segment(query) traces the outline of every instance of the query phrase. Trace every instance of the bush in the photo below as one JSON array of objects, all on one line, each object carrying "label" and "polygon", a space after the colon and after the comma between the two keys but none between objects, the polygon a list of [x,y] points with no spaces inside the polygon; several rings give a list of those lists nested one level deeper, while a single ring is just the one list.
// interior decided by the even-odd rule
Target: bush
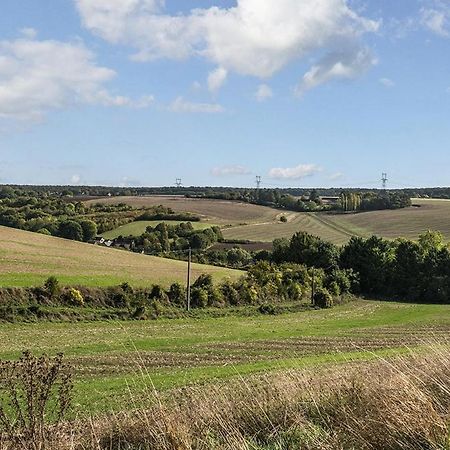
[{"label": "bush", "polygon": [[265,303],[267,304],[262,304],[258,309],[261,314],[268,315],[273,315],[277,314],[277,309],[274,305],[270,303]]},{"label": "bush", "polygon": [[325,288],[318,290],[314,295],[314,305],[320,308],[331,308],[333,305],[333,298],[329,291]]},{"label": "bush", "polygon": [[63,355],[60,354],[54,358],[43,356],[38,359],[26,351],[18,361],[8,361],[0,362],[0,397],[2,401],[0,405],[0,439],[6,436],[6,441],[10,443],[10,448],[36,449],[53,448],[51,442],[55,444],[59,441],[55,426],[63,420],[70,407],[72,398],[72,372],[70,367],[63,363]]},{"label": "bush", "polygon": [[194,287],[191,291],[191,307],[196,308],[203,308],[207,306],[208,304],[208,291],[202,288],[198,287]]},{"label": "bush", "polygon": [[179,306],[184,306],[186,301],[186,291],[184,287],[179,283],[173,283],[170,287],[168,293],[168,295],[170,303]]},{"label": "bush", "polygon": [[66,293],[67,299],[69,302],[77,306],[83,306],[84,304],[84,300],[83,296],[79,290],[74,288],[70,288],[68,292]]},{"label": "bush", "polygon": [[222,292],[225,302],[230,305],[234,306],[239,305],[240,301],[239,293],[231,282],[225,282],[219,287]]},{"label": "bush", "polygon": [[280,217],[280,222],[285,223],[287,222],[287,217],[283,215]]},{"label": "bush", "polygon": [[56,277],[52,276],[51,276],[45,281],[44,286],[44,288],[47,292],[51,299],[55,298],[60,294],[60,290],[59,283]]}]

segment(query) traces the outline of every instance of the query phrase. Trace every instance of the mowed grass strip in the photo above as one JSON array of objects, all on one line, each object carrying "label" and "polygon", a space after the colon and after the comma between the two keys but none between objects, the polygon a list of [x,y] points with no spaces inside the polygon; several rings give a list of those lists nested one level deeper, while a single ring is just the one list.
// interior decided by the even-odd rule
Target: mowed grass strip
[{"label": "mowed grass strip", "polygon": [[[111,231],[106,232],[101,235],[107,239],[114,239],[120,236],[140,236],[145,232],[147,227],[155,227],[161,223],[165,223],[169,226],[176,226],[182,223],[190,222],[188,221],[136,221],[119,227]],[[214,226],[215,224],[211,223],[197,222],[191,222],[194,229],[197,230],[203,230]]]},{"label": "mowed grass strip", "polygon": [[44,352],[52,355],[62,350],[74,364],[77,372],[76,399],[82,410],[99,411],[114,404],[119,408],[130,391],[138,396],[144,385],[167,388],[241,374],[287,367],[296,367],[350,359],[369,358],[374,355],[405,350],[406,346],[420,346],[428,340],[448,340],[450,336],[450,305],[420,305],[360,300],[331,310],[311,311],[272,316],[208,318],[121,322],[5,324],[0,327],[0,358],[4,359],[17,357],[23,349],[29,349],[38,354]]},{"label": "mowed grass strip", "polygon": [[[110,286],[119,284],[126,281],[137,287],[148,286],[154,283],[159,283],[166,286],[176,281],[184,283],[187,269],[184,262],[138,254],[126,251],[107,248],[43,235],[5,227],[0,227],[0,286],[6,287],[21,286],[33,286],[42,284],[48,276],[56,276],[62,284],[76,284],[90,286]],[[192,271],[194,279],[203,273],[210,273],[217,281],[225,278],[238,279],[243,272],[200,264],[193,264]]]}]

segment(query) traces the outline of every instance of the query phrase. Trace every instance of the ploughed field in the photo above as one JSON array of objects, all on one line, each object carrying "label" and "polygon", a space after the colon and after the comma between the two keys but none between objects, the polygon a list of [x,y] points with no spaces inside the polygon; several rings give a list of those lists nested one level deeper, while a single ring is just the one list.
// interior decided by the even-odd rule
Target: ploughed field
[{"label": "ploughed field", "polygon": [[[19,286],[33,286],[40,285],[50,276],[56,276],[62,284],[93,286],[108,286],[117,285],[126,281],[135,286],[149,286],[155,282],[166,286],[176,281],[185,282],[187,268],[184,262],[138,254],[122,250],[112,249],[5,227],[0,227],[0,286],[10,287]],[[238,271],[205,265],[193,264],[192,269],[194,279],[203,273],[210,273],[217,280],[229,277],[236,280],[243,273]]]},{"label": "ploughed field", "polygon": [[[414,207],[398,210],[373,211],[354,214],[311,213],[299,213],[284,211],[262,206],[230,201],[203,199],[187,199],[181,196],[148,196],[146,197],[119,197],[91,200],[91,203],[99,202],[108,204],[126,203],[136,207],[148,207],[161,204],[171,208],[178,212],[189,212],[200,215],[204,224],[210,223],[222,226],[224,237],[228,239],[247,240],[258,242],[271,242],[277,238],[289,238],[298,231],[304,231],[318,236],[339,245],[344,244],[353,236],[369,237],[373,234],[390,239],[401,237],[416,239],[423,231],[434,230],[442,232],[446,239],[450,242],[450,200],[413,199]],[[286,224],[279,221],[283,214],[287,219]]]},{"label": "ploughed field", "polygon": [[257,315],[243,316],[245,312],[249,313],[248,307],[223,317],[208,317],[208,311],[200,312],[195,317],[179,319],[161,319],[157,321],[5,324],[0,325],[0,359],[16,358],[24,348],[39,354],[45,352],[51,355],[62,351],[75,368],[75,403],[82,414],[139,407],[145,399],[140,398],[144,387],[160,390],[202,382],[216,382],[220,379],[282,369],[309,367],[384,357],[408,351],[406,347],[419,349],[428,342],[450,342],[450,305],[419,305],[360,300],[329,310],[313,310],[269,316]]}]

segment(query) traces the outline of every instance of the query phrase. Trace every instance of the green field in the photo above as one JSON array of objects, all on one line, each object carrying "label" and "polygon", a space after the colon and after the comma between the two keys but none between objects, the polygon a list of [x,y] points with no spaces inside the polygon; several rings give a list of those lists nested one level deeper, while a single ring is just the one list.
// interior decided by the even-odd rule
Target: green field
[{"label": "green field", "polygon": [[[121,250],[112,249],[74,241],[62,239],[5,227],[0,227],[0,286],[34,286],[42,284],[48,276],[56,276],[62,284],[74,284],[90,286],[108,286],[117,285],[126,281],[135,286],[148,286],[154,283],[159,283],[167,286],[174,281],[185,282],[187,268],[184,262],[143,255]],[[205,265],[193,264],[193,279],[203,273],[210,273],[217,280],[229,277],[236,280],[243,272]]]},{"label": "green field", "polygon": [[197,382],[269,370],[313,366],[322,364],[372,358],[376,355],[386,355],[424,344],[428,340],[448,339],[450,330],[450,305],[418,305],[360,300],[331,310],[310,311],[270,316],[257,315],[246,317],[236,315],[219,318],[210,318],[205,315],[196,318],[150,321],[120,322],[5,324],[0,327],[0,358],[6,359],[16,357],[24,349],[52,354],[63,351],[76,368],[76,402],[84,413],[113,408],[122,409],[134,406],[129,402],[131,393],[136,400],[144,385],[153,385],[158,389],[165,389]]},{"label": "green field", "polygon": [[[119,227],[111,231],[106,232],[101,235],[107,239],[114,239],[120,236],[140,236],[145,232],[147,227],[155,227],[161,223],[165,223],[170,226],[176,226],[187,221],[136,221]],[[194,229],[197,230],[203,230],[211,227],[216,225],[212,223],[191,222]]]}]

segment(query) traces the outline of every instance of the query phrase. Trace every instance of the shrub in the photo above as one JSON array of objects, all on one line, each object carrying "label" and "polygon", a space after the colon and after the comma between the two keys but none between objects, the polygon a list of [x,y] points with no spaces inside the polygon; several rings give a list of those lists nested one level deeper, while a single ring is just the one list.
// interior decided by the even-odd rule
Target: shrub
[{"label": "shrub", "polygon": [[280,217],[280,222],[285,223],[287,222],[287,217],[283,215]]},{"label": "shrub", "polygon": [[208,291],[202,288],[198,287],[193,287],[191,291],[191,307],[196,308],[203,308],[207,306],[208,304]]},{"label": "shrub", "polygon": [[60,288],[59,283],[56,277],[52,276],[51,276],[45,281],[44,286],[44,288],[47,292],[51,299],[53,299],[58,296],[60,292]]},{"label": "shrub", "polygon": [[66,295],[69,302],[77,306],[83,306],[84,304],[84,300],[83,296],[79,290],[74,288],[70,288]]},{"label": "shrub", "polygon": [[324,289],[319,289],[314,295],[314,305],[320,308],[331,308],[333,305],[333,300],[332,296],[327,289],[323,288]]},{"label": "shrub", "polygon": [[276,308],[273,304],[269,303],[267,303],[260,305],[260,307],[258,309],[261,314],[268,315],[274,315],[277,313],[277,309]]},{"label": "shrub", "polygon": [[0,405],[0,442],[3,436],[11,444],[11,448],[36,449],[53,448],[50,442],[57,443],[59,438],[55,426],[63,420],[70,407],[72,398],[72,372],[70,367],[63,363],[63,355],[60,354],[54,358],[43,356],[38,358],[33,356],[28,352],[24,352],[21,358],[17,361],[8,361],[0,362],[0,397],[3,401]]},{"label": "shrub", "polygon": [[240,297],[238,292],[232,283],[228,281],[225,281],[220,287],[220,289],[227,304],[235,306],[239,304]]},{"label": "shrub", "polygon": [[178,306],[182,306],[185,304],[186,300],[186,291],[184,287],[179,283],[173,283],[170,287],[168,293],[168,295],[170,303]]},{"label": "shrub", "polygon": [[164,289],[159,285],[153,285],[150,292],[149,296],[150,300],[156,300],[165,303],[169,302],[168,301],[168,296]]}]

